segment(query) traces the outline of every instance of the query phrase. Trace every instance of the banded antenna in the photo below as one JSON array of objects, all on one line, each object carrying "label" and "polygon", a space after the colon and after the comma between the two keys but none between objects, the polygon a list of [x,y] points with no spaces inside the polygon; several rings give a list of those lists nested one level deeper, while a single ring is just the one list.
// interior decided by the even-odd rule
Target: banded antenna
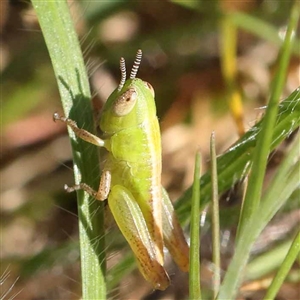
[{"label": "banded antenna", "polygon": [[118,87],[118,91],[120,91],[123,87],[126,80],[126,67],[125,60],[122,56],[120,59],[120,63],[121,77],[120,83]]},{"label": "banded antenna", "polygon": [[135,60],[130,74],[130,79],[134,79],[136,77],[141,61],[142,55],[142,51],[140,48],[137,52]]}]

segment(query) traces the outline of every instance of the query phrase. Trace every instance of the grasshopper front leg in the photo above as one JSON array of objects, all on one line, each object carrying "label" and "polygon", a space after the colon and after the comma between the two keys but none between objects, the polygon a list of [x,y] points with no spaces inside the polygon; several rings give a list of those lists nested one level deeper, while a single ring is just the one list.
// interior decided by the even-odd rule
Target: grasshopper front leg
[{"label": "grasshopper front leg", "polygon": [[[85,183],[81,183],[77,185],[70,187],[65,184],[65,190],[68,192],[72,192],[81,189],[85,191],[90,195],[98,200],[102,201],[107,199],[110,190],[111,180],[111,176],[110,171],[106,170],[102,173],[98,191],[95,190]],[[53,117],[54,121],[60,121],[67,124],[74,132],[78,137],[87,142],[95,145],[100,147],[104,147],[105,143],[103,140],[87,131],[78,127],[75,121],[65,117],[60,116],[58,113],[54,113]]]},{"label": "grasshopper front leg", "polygon": [[72,120],[68,118],[60,116],[57,112],[53,114],[53,120],[56,121],[60,121],[67,124],[73,130],[77,137],[78,137],[87,142],[95,145],[100,147],[104,147],[105,146],[105,142],[101,139],[95,135],[94,135],[87,131],[78,127],[75,121]]},{"label": "grasshopper front leg", "polygon": [[111,182],[111,175],[110,171],[106,170],[107,171],[103,171],[101,177],[98,191],[96,191],[88,185],[85,183],[81,183],[77,185],[70,187],[67,185],[65,185],[65,190],[69,193],[77,190],[81,190],[81,189],[85,191],[91,196],[98,200],[102,201],[107,199],[110,190]]}]

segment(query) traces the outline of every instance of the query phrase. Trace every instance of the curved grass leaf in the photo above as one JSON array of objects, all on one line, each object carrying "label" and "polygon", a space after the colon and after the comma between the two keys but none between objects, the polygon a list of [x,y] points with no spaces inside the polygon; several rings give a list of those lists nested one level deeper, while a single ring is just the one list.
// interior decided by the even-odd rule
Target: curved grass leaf
[{"label": "curved grass leaf", "polygon": [[[33,0],[32,2],[38,17],[39,21],[49,52],[60,92],[63,107],[65,115],[76,121],[79,127],[82,127],[90,132],[94,132],[94,127],[93,116],[90,101],[91,98],[87,74],[78,40],[66,1],[55,0],[51,1],[45,1]],[[80,240],[80,246],[82,277],[82,283],[83,299],[106,299],[106,293],[104,273],[105,269],[105,252],[104,237],[104,224],[102,203],[96,201],[82,191],[77,192],[78,205]],[[73,132],[69,131],[73,154],[75,178],[75,183],[84,182],[95,188],[99,183],[98,154],[96,147],[92,147],[83,141],[76,138]]]}]

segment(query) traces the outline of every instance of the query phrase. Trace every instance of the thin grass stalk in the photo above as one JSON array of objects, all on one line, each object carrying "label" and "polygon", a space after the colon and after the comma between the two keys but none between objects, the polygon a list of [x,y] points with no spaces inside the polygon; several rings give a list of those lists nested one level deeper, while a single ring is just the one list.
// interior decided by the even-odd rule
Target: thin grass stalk
[{"label": "thin grass stalk", "polygon": [[191,213],[191,222],[190,237],[191,241],[190,250],[190,268],[189,287],[189,291],[190,299],[201,300],[202,298],[201,294],[200,277],[200,255],[199,257],[200,251],[200,216],[199,212],[200,200],[200,187],[198,183],[199,178],[201,173],[201,157],[200,153],[197,153],[195,159],[194,181],[193,184],[192,208]]},{"label": "thin grass stalk", "polygon": [[271,284],[267,291],[266,296],[265,294],[264,300],[273,300],[276,296],[289,271],[296,259],[299,254],[300,250],[300,232],[298,232],[290,248],[288,253],[285,258]]},{"label": "thin grass stalk", "polygon": [[214,268],[213,273],[213,288],[214,300],[218,293],[220,285],[220,271],[221,267],[220,256],[220,231],[219,208],[218,185],[217,164],[215,144],[215,135],[216,134],[212,133],[210,143],[211,170],[212,178],[212,259]]}]

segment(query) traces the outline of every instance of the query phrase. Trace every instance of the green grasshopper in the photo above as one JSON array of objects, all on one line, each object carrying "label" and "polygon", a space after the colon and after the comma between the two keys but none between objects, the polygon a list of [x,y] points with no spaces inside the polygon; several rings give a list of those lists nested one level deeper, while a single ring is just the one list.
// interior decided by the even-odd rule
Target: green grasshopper
[{"label": "green grasshopper", "polygon": [[102,201],[108,199],[109,207],[118,226],[134,253],[140,270],[145,279],[156,289],[165,290],[170,283],[169,276],[163,266],[164,262],[163,248],[164,244],[181,270],[188,271],[189,265],[189,247],[179,224],[172,204],[166,192],[161,184],[161,138],[154,97],[154,90],[150,84],[136,77],[143,53],[139,49],[130,75],[130,79],[126,80],[126,69],[124,57],[120,59],[121,80],[119,86],[110,96],[104,106],[99,124],[103,134],[103,139],[77,127],[76,123],[72,120],[55,113],[54,120],[59,120],[70,126],[76,135],[85,141],[108,150],[108,156],[105,161],[98,191],[93,190],[90,186],[84,183],[70,187],[66,186],[67,193],[82,189],[95,198]]}]

